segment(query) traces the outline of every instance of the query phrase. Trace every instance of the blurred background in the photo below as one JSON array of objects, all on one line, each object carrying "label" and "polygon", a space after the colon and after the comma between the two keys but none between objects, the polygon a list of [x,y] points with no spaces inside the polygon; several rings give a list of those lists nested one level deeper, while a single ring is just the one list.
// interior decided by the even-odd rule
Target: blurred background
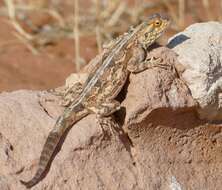
[{"label": "blurred background", "polygon": [[222,21],[222,0],[81,0],[0,0],[0,91],[11,91],[19,89],[48,89],[57,87],[63,85],[70,73],[77,72],[94,57],[100,52],[103,44],[128,30],[129,27],[138,24],[152,14],[157,12],[168,15],[171,19],[172,23],[166,34],[159,41],[160,44],[166,44],[167,39],[188,26],[193,23],[213,20],[218,21]]}]

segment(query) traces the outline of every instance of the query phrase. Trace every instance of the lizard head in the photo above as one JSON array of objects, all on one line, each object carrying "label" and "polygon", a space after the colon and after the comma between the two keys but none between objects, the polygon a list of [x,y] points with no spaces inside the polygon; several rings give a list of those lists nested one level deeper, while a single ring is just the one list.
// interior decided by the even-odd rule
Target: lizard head
[{"label": "lizard head", "polygon": [[148,47],[158,39],[166,29],[169,25],[170,24],[170,20],[166,17],[162,16],[159,14],[154,14],[147,20],[149,21],[144,22],[141,30],[138,34],[138,39],[139,43],[141,43],[144,48],[146,48]]}]

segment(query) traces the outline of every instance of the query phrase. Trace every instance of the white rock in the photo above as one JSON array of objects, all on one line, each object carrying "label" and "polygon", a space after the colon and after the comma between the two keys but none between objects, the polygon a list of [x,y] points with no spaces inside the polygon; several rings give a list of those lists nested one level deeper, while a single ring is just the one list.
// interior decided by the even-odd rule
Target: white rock
[{"label": "white rock", "polygon": [[200,23],[194,24],[190,26],[182,32],[177,34],[172,38],[169,41],[168,47],[172,48],[175,52],[179,54],[178,58],[180,62],[184,65],[186,69],[182,76],[188,85],[195,100],[197,100],[200,106],[198,110],[201,119],[216,120],[222,120],[222,25],[218,22],[209,22],[207,23]]}]

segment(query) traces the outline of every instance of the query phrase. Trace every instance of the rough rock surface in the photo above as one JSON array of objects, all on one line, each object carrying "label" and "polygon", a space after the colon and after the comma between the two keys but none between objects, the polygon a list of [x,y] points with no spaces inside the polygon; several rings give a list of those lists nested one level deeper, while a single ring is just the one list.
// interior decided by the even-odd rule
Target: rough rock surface
[{"label": "rough rock surface", "polygon": [[193,97],[197,100],[200,106],[198,111],[201,118],[209,120],[222,120],[222,24],[218,22],[210,22],[206,23],[199,23],[192,25],[186,29],[182,32],[177,34],[169,40],[168,46],[174,50],[179,55],[178,58],[180,62],[184,65],[186,69],[182,76],[186,82],[190,89]]},{"label": "rough rock surface", "polygon": [[[220,190],[222,185],[222,130],[221,125],[210,125],[199,120],[197,116],[197,105],[184,81],[180,79],[177,72],[171,69],[154,68],[135,75],[131,75],[128,82],[118,98],[122,103],[122,109],[115,114],[115,119],[121,128],[110,129],[109,126],[99,126],[94,115],[87,116],[72,127],[60,145],[50,167],[44,178],[31,189],[38,190],[64,190],[88,190],[120,190],[170,190],[193,189]],[[46,92],[42,92],[21,90],[16,92],[0,94],[0,190],[22,190],[26,188],[19,183],[19,179],[28,180],[33,176],[36,170],[39,157],[44,143],[56,119],[63,109],[58,104],[59,99]],[[157,48],[150,53],[163,56],[166,65],[176,64],[177,69],[182,67],[176,60],[174,54],[166,48]]]},{"label": "rough rock surface", "polygon": [[[127,148],[127,138],[111,135],[108,131],[103,133],[101,127],[99,127],[95,120],[95,116],[91,115],[82,120],[71,129],[66,138],[60,151],[55,158],[49,172],[44,179],[37,185],[32,188],[35,189],[87,189],[105,189],[112,187],[111,189],[134,189],[137,185],[135,168],[131,160],[132,160]],[[39,92],[27,91],[17,91],[12,93],[2,93],[0,99],[0,117],[0,129],[1,133],[0,140],[1,144],[0,149],[0,184],[1,190],[5,189],[16,190],[26,188],[19,183],[19,179],[30,179],[34,174],[43,145],[49,132],[52,128],[56,118],[61,111],[56,102],[48,102],[45,107],[39,104],[40,96],[49,96],[49,94]],[[47,110],[50,110],[49,114]]]}]

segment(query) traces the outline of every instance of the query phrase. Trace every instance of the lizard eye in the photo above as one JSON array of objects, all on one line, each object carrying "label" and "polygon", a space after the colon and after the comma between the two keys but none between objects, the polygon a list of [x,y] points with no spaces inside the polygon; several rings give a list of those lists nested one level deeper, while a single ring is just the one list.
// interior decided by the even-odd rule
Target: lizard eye
[{"label": "lizard eye", "polygon": [[155,21],[155,26],[160,26],[161,22],[159,21]]}]

